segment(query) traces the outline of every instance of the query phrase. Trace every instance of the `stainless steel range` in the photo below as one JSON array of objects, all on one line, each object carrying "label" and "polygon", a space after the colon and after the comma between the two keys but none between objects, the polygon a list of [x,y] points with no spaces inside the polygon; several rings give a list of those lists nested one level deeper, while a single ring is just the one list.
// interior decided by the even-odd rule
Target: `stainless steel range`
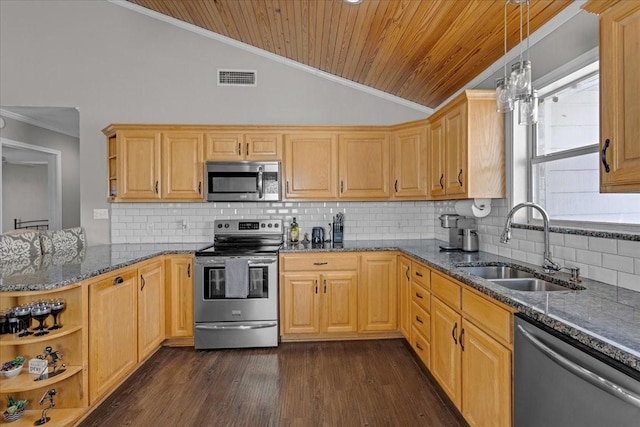
[{"label": "stainless steel range", "polygon": [[283,241],[283,229],[281,220],[215,220],[214,244],[196,252],[195,262],[194,311],[195,327],[194,338],[196,349],[239,348],[246,347],[274,347],[278,345],[278,250]]}]

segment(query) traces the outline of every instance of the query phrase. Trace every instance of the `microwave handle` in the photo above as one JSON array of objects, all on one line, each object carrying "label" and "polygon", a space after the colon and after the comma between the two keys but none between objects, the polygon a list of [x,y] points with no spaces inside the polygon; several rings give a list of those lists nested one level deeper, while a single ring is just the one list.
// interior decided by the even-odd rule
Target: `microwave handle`
[{"label": "microwave handle", "polygon": [[258,194],[258,198],[261,199],[263,198],[263,174],[262,167],[260,167],[258,173],[258,179],[257,186]]}]

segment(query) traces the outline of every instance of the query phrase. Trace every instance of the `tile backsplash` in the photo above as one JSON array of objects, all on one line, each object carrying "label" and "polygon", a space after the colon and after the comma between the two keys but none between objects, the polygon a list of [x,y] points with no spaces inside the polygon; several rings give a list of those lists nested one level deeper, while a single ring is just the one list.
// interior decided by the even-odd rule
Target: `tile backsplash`
[{"label": "tile backsplash", "polygon": [[[455,201],[431,202],[314,202],[241,203],[111,203],[111,243],[150,243],[211,242],[213,238],[213,221],[217,219],[238,218],[261,218],[282,219],[287,226],[295,216],[300,227],[301,237],[315,226],[324,226],[326,230],[335,214],[342,211],[345,215],[345,240],[403,239],[439,239],[448,241],[448,231],[440,227],[439,215],[443,213],[455,213]],[[640,241],[635,241],[551,232],[550,237],[551,251],[556,262],[563,266],[580,266],[582,276],[640,292]],[[511,241],[507,244],[500,243],[499,239],[509,210],[505,199],[493,199],[491,215],[476,220],[480,239],[480,250],[491,253],[538,265],[542,264],[542,255],[544,247],[542,231],[513,228]]]}]

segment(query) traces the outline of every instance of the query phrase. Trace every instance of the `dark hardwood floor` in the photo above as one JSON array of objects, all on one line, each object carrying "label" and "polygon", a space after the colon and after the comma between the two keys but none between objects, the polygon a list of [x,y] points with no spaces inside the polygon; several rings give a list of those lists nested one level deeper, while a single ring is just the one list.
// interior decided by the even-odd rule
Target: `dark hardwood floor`
[{"label": "dark hardwood floor", "polygon": [[431,379],[424,374],[402,340],[377,340],[303,343],[283,343],[276,349],[257,349],[197,351],[192,348],[162,348],[81,423],[80,427],[99,426],[417,426],[462,426],[466,423],[439,398]]}]

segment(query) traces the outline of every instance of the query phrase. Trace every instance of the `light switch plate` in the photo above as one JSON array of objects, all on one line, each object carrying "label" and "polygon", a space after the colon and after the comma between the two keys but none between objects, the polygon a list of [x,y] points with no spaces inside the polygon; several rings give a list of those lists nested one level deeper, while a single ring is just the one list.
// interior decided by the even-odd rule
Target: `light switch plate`
[{"label": "light switch plate", "polygon": [[93,219],[107,219],[109,218],[109,214],[108,209],[94,209],[93,212]]}]

